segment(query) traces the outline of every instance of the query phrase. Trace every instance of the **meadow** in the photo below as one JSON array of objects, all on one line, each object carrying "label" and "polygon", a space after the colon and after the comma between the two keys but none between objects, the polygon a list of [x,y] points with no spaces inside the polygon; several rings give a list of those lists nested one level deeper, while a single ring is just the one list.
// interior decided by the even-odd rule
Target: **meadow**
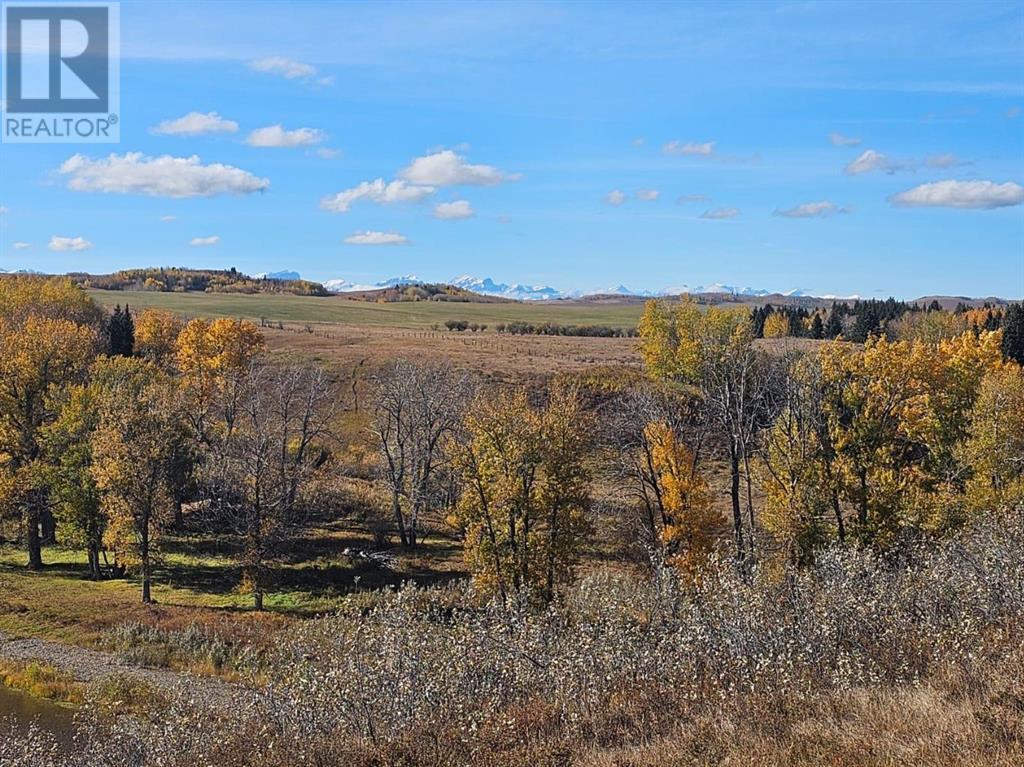
[{"label": "meadow", "polygon": [[548,322],[570,325],[605,325],[617,328],[634,328],[643,310],[642,302],[607,303],[566,301],[540,302],[441,302],[429,301],[378,303],[348,298],[343,295],[320,297],[260,294],[256,295],[188,292],[125,291],[89,290],[89,294],[99,303],[107,307],[128,304],[139,309],[151,307],[177,312],[188,316],[229,317],[275,322],[341,323],[355,325],[418,328],[441,326],[449,319],[461,319],[488,325],[491,332],[499,324],[519,321],[538,324]]}]

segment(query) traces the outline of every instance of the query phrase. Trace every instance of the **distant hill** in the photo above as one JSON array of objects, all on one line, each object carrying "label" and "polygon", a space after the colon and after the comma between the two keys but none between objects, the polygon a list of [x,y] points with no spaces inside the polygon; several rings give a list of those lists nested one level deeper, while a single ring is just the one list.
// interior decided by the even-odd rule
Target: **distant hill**
[{"label": "distant hill", "polygon": [[351,300],[360,300],[384,303],[411,301],[426,301],[460,303],[512,303],[509,299],[483,295],[448,284],[412,283],[410,284],[397,284],[390,287],[361,290],[348,290],[343,292],[344,297]]},{"label": "distant hill", "polygon": [[247,294],[276,293],[310,296],[328,296],[328,291],[319,283],[285,277],[264,276],[258,277],[246,275],[233,268],[228,270],[210,270],[176,267],[172,268],[148,268],[123,270],[106,275],[95,275],[84,273],[72,273],[68,276],[83,287],[107,290],[140,290],[169,292],[243,293]]},{"label": "distant hill", "polygon": [[914,303],[924,306],[930,305],[933,301],[938,303],[943,309],[952,310],[961,304],[965,305],[971,308],[980,308],[986,305],[993,307],[1004,306],[1016,302],[996,297],[978,298],[972,298],[964,296],[952,296],[934,295],[932,296],[925,296],[915,299]]}]

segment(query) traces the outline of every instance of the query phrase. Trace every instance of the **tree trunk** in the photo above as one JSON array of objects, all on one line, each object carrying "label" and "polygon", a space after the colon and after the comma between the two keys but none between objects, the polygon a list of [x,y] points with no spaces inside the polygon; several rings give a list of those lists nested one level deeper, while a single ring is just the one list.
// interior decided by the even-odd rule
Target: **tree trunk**
[{"label": "tree trunk", "polygon": [[151,585],[150,562],[149,540],[148,519],[146,519],[143,524],[140,533],[140,553],[142,576],[142,601],[145,605],[151,603]]},{"label": "tree trunk", "polygon": [[28,568],[31,570],[38,570],[42,569],[43,565],[41,553],[41,541],[39,531],[39,524],[34,512],[29,512],[26,522],[26,535],[28,555]]},{"label": "tree trunk", "polygon": [[731,484],[730,490],[733,515],[735,545],[737,562],[742,563],[745,558],[745,551],[743,531],[744,526],[741,503],[740,464],[739,452],[734,440],[731,440],[730,447]]},{"label": "tree trunk", "polygon": [[254,586],[254,610],[262,612],[264,608],[264,593],[261,586]]},{"label": "tree trunk", "polygon": [[400,537],[401,543],[405,548],[409,545],[409,541],[401,508],[400,498],[397,492],[392,491],[392,502],[395,524]]},{"label": "tree trunk", "polygon": [[752,495],[752,483],[751,472],[747,450],[745,445],[742,450],[742,454],[744,469],[744,479],[745,483],[749,525],[749,551],[752,558],[756,555],[755,513]]},{"label": "tree trunk", "polygon": [[94,543],[90,543],[88,547],[88,561],[90,573],[91,580],[99,580],[102,576],[100,565],[99,547]]},{"label": "tree trunk", "polygon": [[47,507],[40,511],[39,516],[42,540],[43,543],[50,545],[56,544],[56,522],[52,513]]},{"label": "tree trunk", "polygon": [[840,543],[845,543],[845,527],[837,490],[832,490],[832,501],[837,524],[838,536]]},{"label": "tree trunk", "polygon": [[867,474],[866,469],[860,468],[859,473],[860,496],[858,499],[858,522],[862,530],[867,526],[868,518],[868,497]]}]

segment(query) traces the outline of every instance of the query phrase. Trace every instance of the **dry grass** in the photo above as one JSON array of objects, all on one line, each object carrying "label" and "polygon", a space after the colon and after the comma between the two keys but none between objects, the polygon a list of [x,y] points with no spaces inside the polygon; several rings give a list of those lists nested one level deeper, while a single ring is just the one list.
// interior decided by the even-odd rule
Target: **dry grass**
[{"label": "dry grass", "polygon": [[77,704],[83,701],[83,688],[69,675],[61,672],[51,666],[34,662],[0,659],[0,685],[21,691],[36,697],[63,703]]},{"label": "dry grass", "polygon": [[1019,651],[995,666],[972,674],[956,668],[944,669],[921,684],[902,687],[887,686],[836,691],[806,700],[748,699],[741,705],[704,712],[649,744],[624,748],[595,749],[580,757],[578,763],[602,767],[660,767],[719,764],[777,767],[906,767],[1007,767],[1024,763],[1024,688],[1018,672],[1024,659]]}]

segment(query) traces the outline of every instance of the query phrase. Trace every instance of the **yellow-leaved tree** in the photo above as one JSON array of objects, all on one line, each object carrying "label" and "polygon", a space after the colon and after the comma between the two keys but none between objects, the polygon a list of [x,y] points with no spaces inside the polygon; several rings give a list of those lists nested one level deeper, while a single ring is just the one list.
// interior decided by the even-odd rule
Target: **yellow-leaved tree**
[{"label": "yellow-leaved tree", "polygon": [[[47,519],[49,506],[40,430],[55,418],[59,391],[81,380],[96,351],[97,335],[93,327],[79,324],[71,320],[46,316],[63,312],[41,303],[39,315],[16,303],[9,294],[4,297],[3,309],[12,311],[11,315],[0,315],[0,469],[6,477],[3,483],[6,505],[18,511],[23,525],[30,569],[39,569],[42,565],[40,525]],[[36,295],[47,292],[37,282],[29,281],[30,294]],[[0,287],[8,282],[0,278]]]},{"label": "yellow-leaved tree", "polygon": [[[751,454],[761,419],[768,404],[773,369],[768,359],[753,346],[754,336],[750,313],[747,309],[712,307],[703,312],[691,299],[687,298],[676,304],[648,301],[639,324],[641,354],[649,376],[678,385],[696,387],[725,451],[730,471],[730,492],[736,560],[742,563],[754,554],[755,518],[752,487]],[[747,514],[744,520],[744,497]]]},{"label": "yellow-leaved tree", "polygon": [[782,390],[782,410],[764,436],[758,467],[765,504],[761,519],[766,529],[784,547],[789,560],[800,565],[811,563],[817,550],[836,537],[841,541],[845,540],[845,525],[840,503],[838,478],[835,466],[835,449],[831,442],[823,407],[826,394],[818,361],[815,357],[801,355],[790,361]]},{"label": "yellow-leaved tree", "polygon": [[790,335],[790,322],[788,316],[781,312],[774,312],[765,319],[763,331],[764,338],[782,338]]},{"label": "yellow-leaved tree", "polygon": [[906,527],[928,532],[941,532],[963,522],[964,509],[960,492],[964,478],[964,467],[957,458],[956,447],[967,437],[971,412],[984,376],[1002,365],[1001,332],[967,333],[937,342],[891,342],[883,338],[871,338],[862,349],[838,344],[827,345],[821,352],[825,413],[830,439],[835,448],[842,493],[856,510],[856,534],[862,542],[888,547]]},{"label": "yellow-leaved tree", "polygon": [[175,362],[178,338],[184,326],[182,321],[176,314],[158,309],[148,308],[136,316],[134,330],[135,350],[138,355],[153,362],[163,369],[170,369]]},{"label": "yellow-leaved tree", "polygon": [[546,408],[531,405],[524,389],[479,397],[466,421],[466,443],[455,448],[456,462],[462,481],[462,492],[452,520],[465,534],[465,555],[476,583],[484,592],[497,593],[503,602],[536,598],[551,600],[555,583],[567,576],[586,528],[588,474],[583,463],[587,424],[577,391],[555,389]]},{"label": "yellow-leaved tree", "polygon": [[142,582],[142,602],[151,602],[151,583],[155,556],[159,549],[159,534],[173,517],[174,501],[169,472],[181,443],[186,440],[177,389],[172,379],[150,362],[136,358],[112,357],[98,362],[93,371],[99,421],[91,437],[91,470],[107,520],[104,543],[116,552],[121,562],[137,570]]},{"label": "yellow-leaved tree", "polygon": [[991,371],[983,378],[971,415],[970,437],[959,447],[959,458],[970,467],[971,475],[966,484],[966,497],[968,512],[976,514],[997,514],[1008,520],[1016,516],[1015,523],[1019,524],[1024,511],[1024,374],[1019,364],[1009,362],[999,368]]},{"label": "yellow-leaved tree", "polygon": [[235,398],[231,393],[242,386],[241,377],[265,348],[263,336],[256,325],[248,321],[223,318],[210,321],[198,318],[190,321],[178,334],[176,346],[176,361],[186,398],[186,410],[192,427],[200,442],[209,443],[211,439],[210,429],[222,427],[230,428]]}]

